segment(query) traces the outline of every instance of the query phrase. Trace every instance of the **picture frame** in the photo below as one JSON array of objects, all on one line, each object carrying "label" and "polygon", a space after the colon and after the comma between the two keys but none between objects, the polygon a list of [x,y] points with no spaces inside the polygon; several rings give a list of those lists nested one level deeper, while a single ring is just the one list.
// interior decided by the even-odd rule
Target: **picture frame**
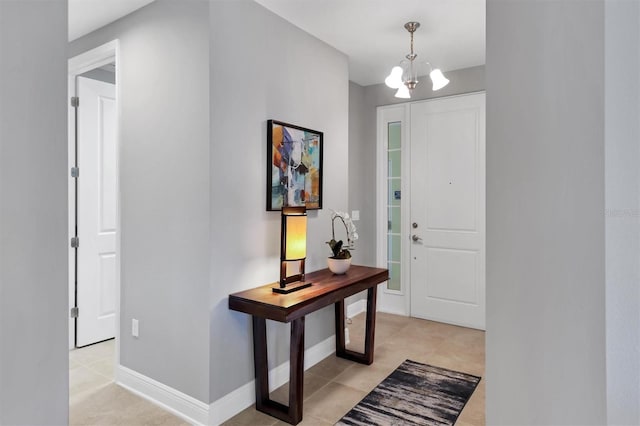
[{"label": "picture frame", "polygon": [[322,209],[323,157],[323,132],[271,119],[267,123],[267,178],[266,211],[279,211],[284,206],[304,206],[309,210]]}]

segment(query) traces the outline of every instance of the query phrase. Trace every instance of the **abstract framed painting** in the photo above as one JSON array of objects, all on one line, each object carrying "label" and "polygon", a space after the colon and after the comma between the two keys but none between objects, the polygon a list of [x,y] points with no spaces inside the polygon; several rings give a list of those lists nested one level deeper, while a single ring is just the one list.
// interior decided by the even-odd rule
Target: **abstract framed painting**
[{"label": "abstract framed painting", "polygon": [[318,131],[274,120],[267,120],[267,211],[274,211],[281,210],[283,206],[304,206],[309,210],[322,208],[322,191],[323,133]]}]

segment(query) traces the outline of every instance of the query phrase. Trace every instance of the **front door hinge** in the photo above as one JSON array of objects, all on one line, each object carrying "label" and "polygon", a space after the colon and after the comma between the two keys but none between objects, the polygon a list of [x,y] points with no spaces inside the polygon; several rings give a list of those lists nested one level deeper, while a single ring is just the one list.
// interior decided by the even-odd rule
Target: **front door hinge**
[{"label": "front door hinge", "polygon": [[78,106],[79,108],[79,97],[71,97],[71,107],[77,108]]},{"label": "front door hinge", "polygon": [[70,243],[72,248],[78,248],[79,246],[79,237],[75,236],[76,237],[72,237]]},{"label": "front door hinge", "polygon": [[79,314],[79,308],[77,307],[72,307],[70,310],[70,318],[78,318]]},{"label": "front door hinge", "polygon": [[72,167],[71,170],[71,177],[74,178],[78,178],[79,176],[79,168],[77,167]]}]

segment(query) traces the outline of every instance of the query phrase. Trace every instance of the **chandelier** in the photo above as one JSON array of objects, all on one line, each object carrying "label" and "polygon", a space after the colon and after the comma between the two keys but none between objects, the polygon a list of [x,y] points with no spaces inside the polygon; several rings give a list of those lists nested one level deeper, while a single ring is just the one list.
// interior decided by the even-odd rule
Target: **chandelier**
[{"label": "chandelier", "polygon": [[[420,26],[420,22],[408,22],[403,26],[411,35],[410,53],[405,56],[406,59],[402,60],[398,66],[393,67],[390,73],[385,80],[385,84],[389,87],[397,90],[395,97],[402,98],[409,98],[412,91],[418,83],[418,76],[419,68],[423,63],[416,61],[417,55],[414,51],[414,33]],[[433,84],[433,91],[436,91],[446,86],[449,82],[440,69],[433,69],[430,63],[426,62],[430,70],[429,76]]]}]

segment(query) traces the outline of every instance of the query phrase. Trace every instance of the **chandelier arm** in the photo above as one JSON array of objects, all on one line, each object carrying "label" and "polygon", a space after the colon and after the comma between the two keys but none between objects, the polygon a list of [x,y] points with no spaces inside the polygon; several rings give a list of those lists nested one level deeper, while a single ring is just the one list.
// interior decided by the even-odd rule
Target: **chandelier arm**
[{"label": "chandelier arm", "polygon": [[[398,89],[394,97],[403,98],[411,98],[410,94],[418,83],[418,71],[417,66],[414,61],[418,55],[414,52],[414,33],[420,26],[420,22],[410,21],[403,26],[410,34],[410,53],[404,57],[408,60],[406,61],[401,61],[400,66],[393,68],[389,76],[385,79],[385,83],[391,88]],[[433,83],[433,90],[436,91],[447,85],[449,81],[442,73],[440,69],[434,69],[430,62],[425,61],[430,70],[429,76]]]}]

